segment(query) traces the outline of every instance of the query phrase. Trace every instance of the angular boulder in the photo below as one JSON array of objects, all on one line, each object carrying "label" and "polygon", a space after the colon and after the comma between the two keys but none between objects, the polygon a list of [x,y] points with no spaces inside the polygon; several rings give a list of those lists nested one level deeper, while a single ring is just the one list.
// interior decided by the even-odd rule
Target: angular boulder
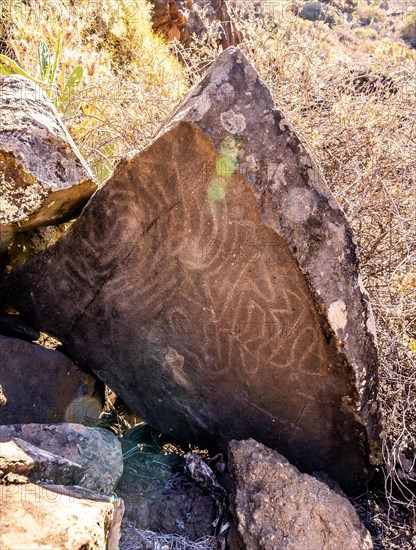
[{"label": "angular boulder", "polygon": [[373,546],[371,536],[361,523],[354,508],[345,496],[330,489],[327,485],[307,474],[302,474],[281,455],[251,439],[243,441],[231,441],[229,447],[229,467],[235,482],[235,493],[233,499],[233,514],[242,546],[237,537],[231,539],[230,549],[248,548],[252,550],[274,550],[278,549],[293,550],[372,550]]},{"label": "angular boulder", "polygon": [[41,226],[52,225],[70,218],[79,212],[96,189],[93,176],[61,121],[55,108],[40,88],[27,79],[18,75],[0,77],[0,251],[5,250],[13,240],[13,233],[25,231]]},{"label": "angular boulder", "polygon": [[15,269],[8,284],[14,306],[26,314],[34,325],[58,336],[79,364],[88,364],[136,413],[158,429],[180,439],[214,447],[224,446],[233,438],[253,437],[285,454],[296,466],[309,471],[324,470],[350,491],[365,482],[378,455],[377,356],[372,314],[359,275],[356,251],[348,223],[313,162],[279,110],[275,110],[269,92],[241,52],[230,47],[213,63],[202,82],[190,93],[161,130],[158,139],[135,156],[120,163],[111,179],[97,192],[75,224],[58,243]]},{"label": "angular boulder", "polygon": [[0,485],[0,497],[1,511],[0,548],[34,550],[42,548],[54,548],[64,550],[100,550],[104,549],[117,550],[120,537],[120,528],[123,515],[123,503],[120,498],[114,501],[76,487],[54,486],[44,486],[30,483],[17,485]]},{"label": "angular boulder", "polygon": [[[103,406],[99,391],[100,383],[93,374],[80,369],[63,353],[21,340],[0,335],[0,380],[7,402],[0,410],[0,424],[72,422],[92,425],[97,423]],[[14,321],[14,329],[18,320]],[[30,335],[29,328],[25,331]]]},{"label": "angular boulder", "polygon": [[[64,466],[69,468],[69,463],[77,465],[84,470],[85,474],[78,482],[83,487],[104,494],[110,495],[119,481],[123,471],[123,466],[121,446],[116,436],[110,431],[99,428],[88,428],[81,425],[66,423],[59,424],[36,424],[6,425],[0,426],[0,451],[5,454],[7,449],[16,449],[16,444],[27,457],[26,462],[30,465],[22,466],[23,472],[9,467],[9,472],[26,475],[30,479],[30,472],[34,469],[33,475],[39,478],[38,473],[42,468],[61,472]],[[62,485],[62,480],[55,475],[48,479]],[[69,469],[75,477],[78,475],[73,468]],[[64,459],[66,463],[61,463],[57,457]],[[35,456],[39,464],[35,467]],[[45,466],[46,461],[50,466]]]},{"label": "angular boulder", "polygon": [[81,466],[60,456],[50,453],[19,438],[14,439],[0,443],[0,484],[9,484],[9,480],[16,476],[24,477],[32,482],[47,481],[45,482],[61,485],[82,485],[82,481],[85,475],[85,469]]}]

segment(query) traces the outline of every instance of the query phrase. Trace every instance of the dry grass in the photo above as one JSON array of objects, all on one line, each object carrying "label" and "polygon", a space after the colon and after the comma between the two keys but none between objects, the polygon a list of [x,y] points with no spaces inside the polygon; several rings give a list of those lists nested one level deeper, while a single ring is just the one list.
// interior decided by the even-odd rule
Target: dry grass
[{"label": "dry grass", "polygon": [[217,537],[205,537],[197,541],[192,541],[188,538],[184,536],[159,533],[141,530],[131,520],[124,519],[122,523],[120,546],[120,550],[219,550]]},{"label": "dry grass", "polygon": [[[321,166],[333,192],[342,205],[355,231],[365,284],[370,293],[378,329],[380,352],[380,399],[384,415],[383,437],[385,497],[382,512],[377,512],[373,496],[370,514],[379,523],[381,538],[394,549],[394,518],[401,518],[401,509],[408,513],[402,525],[414,518],[416,503],[409,482],[415,478],[416,434],[416,333],[416,267],[415,195],[416,153],[416,54],[409,47],[394,41],[356,34],[344,25],[332,30],[322,23],[311,23],[294,16],[284,3],[273,9],[273,16],[261,15],[240,2],[245,12],[237,15],[246,38],[242,48],[269,86],[276,102],[304,139]],[[53,43],[58,27],[63,30],[63,50],[60,74],[80,63],[85,69],[85,78],[76,96],[71,99],[73,109],[66,121],[83,154],[98,172],[122,155],[145,144],[174,105],[200,76],[204,66],[218,54],[214,30],[186,52],[176,44],[166,45],[150,31],[149,13],[143,1],[138,0],[138,18],[127,17],[123,10],[114,10],[114,2],[65,2],[41,0],[29,5],[40,13],[40,18],[16,14],[3,25],[2,33],[9,53],[35,75],[37,70],[36,49],[39,38]]]},{"label": "dry grass", "polygon": [[60,101],[63,97],[64,84],[73,68],[79,65],[85,70],[80,87],[66,98],[60,110],[65,122],[81,151],[100,179],[104,179],[115,161],[132,149],[141,147],[148,142],[155,129],[187,90],[187,82],[180,65],[163,40],[152,33],[150,19],[150,7],[142,0],[73,0],[42,0],[24,3],[18,0],[2,0],[0,16],[0,45],[3,44],[3,52],[12,57],[32,75],[39,78],[38,44],[43,39],[53,51],[58,32],[62,31],[62,54],[52,95]]}]

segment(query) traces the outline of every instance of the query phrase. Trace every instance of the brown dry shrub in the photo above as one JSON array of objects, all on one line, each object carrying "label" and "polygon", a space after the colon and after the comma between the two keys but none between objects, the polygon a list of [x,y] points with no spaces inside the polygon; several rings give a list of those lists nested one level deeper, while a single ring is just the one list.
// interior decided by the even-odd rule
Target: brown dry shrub
[{"label": "brown dry shrub", "polygon": [[368,4],[361,1],[358,5],[356,14],[359,22],[363,25],[371,25],[369,24],[380,22],[385,20],[387,16],[385,11],[377,6],[373,4]]},{"label": "brown dry shrub", "polygon": [[414,9],[406,15],[405,20],[403,24],[400,29],[400,33],[402,38],[407,42],[409,42],[412,46],[416,48],[416,9]]}]

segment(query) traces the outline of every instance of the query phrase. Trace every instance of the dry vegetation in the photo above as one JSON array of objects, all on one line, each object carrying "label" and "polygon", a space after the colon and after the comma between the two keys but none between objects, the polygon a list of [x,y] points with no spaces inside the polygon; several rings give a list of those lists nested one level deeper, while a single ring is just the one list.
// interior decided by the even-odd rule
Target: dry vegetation
[{"label": "dry vegetation", "polygon": [[[94,0],[42,0],[23,2],[19,0],[3,0],[0,9],[0,52],[12,58],[30,74],[39,79],[41,75],[38,50],[41,40],[47,44],[52,55],[56,55],[56,41],[61,33],[61,52],[54,85],[45,87],[56,102],[63,119],[85,158],[100,179],[105,179],[115,160],[133,148],[143,146],[151,137],[155,127],[182,97],[187,88],[187,83],[180,64],[169,52],[168,46],[151,32],[149,5],[141,0],[108,0],[101,2]],[[77,67],[82,67],[83,79],[68,90],[66,84],[71,73]]]},{"label": "dry vegetation", "polygon": [[150,531],[144,531],[137,528],[134,523],[124,518],[122,526],[122,535],[120,543],[120,547],[124,550],[218,550],[218,542],[216,537],[206,537],[197,541],[191,541],[185,536],[157,533]]},{"label": "dry vegetation", "polygon": [[[364,281],[370,293],[378,328],[380,352],[380,398],[384,415],[383,439],[385,496],[387,501],[375,493],[358,501],[357,506],[372,526],[380,548],[412,548],[412,523],[415,519],[415,488],[416,424],[416,266],[415,196],[416,154],[416,54],[409,46],[378,31],[374,24],[387,24],[385,12],[377,5],[361,4],[352,9],[355,19],[365,19],[366,26],[340,24],[331,29],[322,22],[312,22],[296,17],[286,3],[278,4],[270,14],[270,2],[264,14],[241,3],[244,10],[236,15],[246,38],[242,48],[269,86],[277,103],[307,143],[320,164],[332,190],[342,205],[354,228],[360,254]],[[33,75],[39,76],[37,49],[42,39],[53,48],[59,29],[62,33],[62,52],[53,93],[60,99],[60,110],[84,156],[101,176],[106,176],[113,161],[130,150],[140,148],[150,139],[165,116],[200,74],[203,66],[218,54],[214,31],[185,51],[177,44],[168,45],[151,33],[148,9],[143,2],[50,1],[26,2],[3,0],[3,23],[0,29],[0,53],[6,53]],[[64,94],[65,79],[76,65],[84,67],[84,76],[78,88],[69,97]],[[415,17],[413,11],[401,19],[401,33],[412,35]]]}]

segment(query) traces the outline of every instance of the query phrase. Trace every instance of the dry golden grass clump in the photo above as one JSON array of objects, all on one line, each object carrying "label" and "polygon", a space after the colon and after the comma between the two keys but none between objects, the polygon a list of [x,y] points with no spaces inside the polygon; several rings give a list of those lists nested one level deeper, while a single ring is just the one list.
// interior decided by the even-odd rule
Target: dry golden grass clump
[{"label": "dry golden grass clump", "polygon": [[[321,21],[313,23],[296,17],[288,3],[264,4],[264,12],[246,2],[236,2],[236,19],[246,38],[241,47],[270,88],[276,102],[307,144],[320,165],[333,192],[343,207],[354,229],[360,255],[363,279],[370,294],[378,329],[380,353],[380,396],[384,417],[383,443],[385,491],[391,511],[390,517],[372,505],[371,513],[381,538],[385,536],[390,548],[412,548],[406,533],[410,520],[397,519],[403,509],[414,514],[416,505],[410,482],[415,482],[416,440],[416,233],[415,228],[416,178],[416,52],[402,43],[370,33],[361,36],[346,24],[331,29]],[[39,76],[38,47],[42,39],[53,49],[58,33],[62,30],[62,50],[54,92],[60,100],[58,105],[71,133],[87,160],[103,178],[108,174],[113,160],[148,143],[167,114],[201,74],[204,68],[218,53],[218,39],[211,25],[203,40],[197,40],[185,51],[177,42],[169,45],[151,33],[149,8],[144,1],[53,1],[23,2],[3,0],[3,23],[0,27],[0,52],[12,57],[31,74]],[[65,82],[73,68],[81,65],[85,75],[72,94],[65,95]],[[372,5],[368,9],[360,7],[362,17],[385,19],[379,8]]]},{"label": "dry golden grass clump", "polygon": [[400,33],[402,38],[406,41],[410,43],[414,47],[416,47],[416,8],[406,14],[405,19],[400,29]]},{"label": "dry golden grass clump", "polygon": [[[114,161],[132,149],[143,146],[151,137],[154,129],[185,93],[187,84],[182,68],[163,40],[152,33],[149,4],[141,0],[72,0],[39,0],[35,2],[25,2],[18,0],[2,0],[0,11],[0,52],[14,59],[32,76],[40,79],[39,44],[44,42],[55,56],[57,37],[61,36],[61,52],[54,85],[49,92],[56,101],[65,122],[81,151],[101,180],[108,176]],[[68,90],[64,86],[75,67],[82,67],[82,78]]]}]

